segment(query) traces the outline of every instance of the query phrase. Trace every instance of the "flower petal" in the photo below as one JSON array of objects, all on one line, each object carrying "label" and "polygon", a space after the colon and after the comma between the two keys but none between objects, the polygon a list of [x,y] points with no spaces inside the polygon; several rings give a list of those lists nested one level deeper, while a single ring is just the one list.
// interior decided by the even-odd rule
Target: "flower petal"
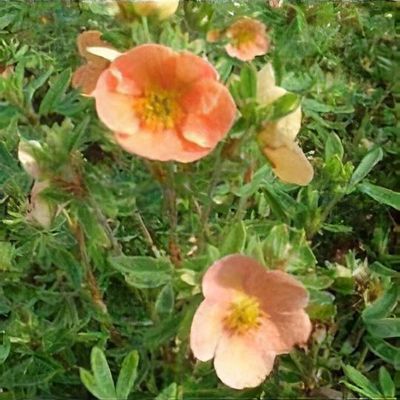
[{"label": "flower petal", "polygon": [[175,131],[169,130],[158,132],[149,132],[140,128],[132,135],[121,133],[115,133],[115,138],[119,145],[129,152],[152,160],[165,161],[173,160],[185,163],[197,160],[208,154],[212,149],[203,148],[181,139]]},{"label": "flower petal", "polygon": [[275,77],[274,71],[271,63],[267,63],[257,74],[257,99],[260,104],[264,105],[268,105],[287,93],[286,89],[276,86]]},{"label": "flower petal", "polygon": [[291,145],[283,146],[276,148],[266,146],[262,149],[265,155],[271,163],[275,174],[283,181],[289,183],[305,186],[310,183],[313,178],[314,173],[313,168],[301,149],[294,141]]},{"label": "flower petal", "polygon": [[263,346],[263,340],[260,342],[261,337],[253,334],[245,335],[228,335],[226,334],[221,336],[217,346],[214,362],[215,369],[218,376],[224,384],[235,389],[241,389],[255,387],[261,384],[272,370],[276,353],[267,351]]},{"label": "flower petal", "polygon": [[216,347],[223,331],[223,325],[222,323],[225,311],[225,308],[218,303],[205,299],[200,305],[196,311],[192,323],[190,335],[190,346],[195,357],[202,361],[208,361],[214,357]]},{"label": "flower petal", "polygon": [[183,136],[188,140],[202,147],[215,147],[218,142],[228,133],[233,124],[236,113],[236,106],[227,88],[218,82],[213,80],[202,80],[191,86],[191,89],[183,96],[182,103],[187,116],[181,128]]},{"label": "flower petal", "polygon": [[253,272],[246,282],[246,289],[248,293],[258,298],[261,303],[264,310],[269,316],[274,313],[291,312],[296,311],[305,307],[308,302],[308,293],[304,286],[292,276],[282,271],[275,270],[269,271],[264,270],[263,274]]},{"label": "flower petal", "polygon": [[109,129],[127,134],[132,134],[136,132],[139,123],[134,112],[133,102],[133,98],[130,96],[118,93],[114,90],[117,83],[116,79],[109,70],[105,70],[101,75],[97,83],[96,88],[93,94],[96,100],[96,110],[101,120]]},{"label": "flower petal", "polygon": [[217,261],[208,269],[203,278],[202,285],[203,293],[206,298],[218,301],[229,301],[233,296],[239,292],[246,291],[246,282],[250,276],[257,276],[267,273],[266,269],[254,259],[240,254],[232,254],[234,255],[229,255]]},{"label": "flower petal", "polygon": [[287,353],[297,344],[303,344],[307,342],[311,333],[312,325],[308,314],[303,310],[299,310],[294,312],[288,313],[272,314],[271,319],[273,323],[277,328],[279,332],[279,337],[283,345],[281,348],[276,347],[275,349],[277,353]]}]

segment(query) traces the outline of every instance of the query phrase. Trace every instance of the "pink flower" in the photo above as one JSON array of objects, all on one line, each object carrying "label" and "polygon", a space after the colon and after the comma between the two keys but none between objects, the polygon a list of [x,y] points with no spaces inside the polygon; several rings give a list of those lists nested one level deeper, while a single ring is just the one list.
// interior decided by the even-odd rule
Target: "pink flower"
[{"label": "pink flower", "polygon": [[304,287],[290,275],[279,270],[269,271],[252,258],[237,254],[224,257],[213,264],[205,274],[202,285],[203,293],[205,298],[195,313],[191,328],[190,345],[195,357],[203,362],[213,358],[216,372],[221,381],[232,388],[239,389],[258,386],[272,370],[276,355],[289,352],[297,344],[306,343],[311,332],[311,322],[304,309],[308,301],[308,296]]},{"label": "pink flower", "polygon": [[227,29],[226,34],[229,40],[229,42],[225,48],[228,54],[243,61],[251,61],[257,56],[266,54],[269,48],[270,43],[266,32],[266,28],[264,24],[257,20],[245,17],[237,21]]},{"label": "pink flower", "polygon": [[129,51],[118,56],[102,74],[93,93],[96,101],[97,113],[104,124],[113,131],[117,142],[127,151],[153,160],[189,162],[197,160],[209,154],[228,132],[234,121],[236,110],[234,102],[227,88],[218,81],[217,72],[209,62],[188,52],[176,52],[165,46],[154,44],[147,44],[136,47]]}]

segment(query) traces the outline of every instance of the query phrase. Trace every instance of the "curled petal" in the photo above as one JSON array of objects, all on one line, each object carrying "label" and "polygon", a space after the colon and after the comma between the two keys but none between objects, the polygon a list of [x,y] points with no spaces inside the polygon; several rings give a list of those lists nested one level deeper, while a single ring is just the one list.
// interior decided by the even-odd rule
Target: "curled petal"
[{"label": "curled petal", "polygon": [[274,148],[266,146],[262,149],[265,155],[271,163],[275,174],[284,182],[304,186],[310,183],[313,178],[314,173],[313,168],[301,149],[294,141],[292,144]]},{"label": "curled petal", "polygon": [[227,88],[215,81],[211,80],[202,80],[192,86],[190,90],[183,98],[183,103],[187,116],[183,124],[182,129],[183,136],[188,140],[202,147],[213,147],[227,134],[233,123],[236,112],[236,108]]},{"label": "curled petal", "polygon": [[127,95],[118,93],[114,89],[117,83],[116,79],[109,70],[103,72],[98,80],[94,94],[96,98],[96,109],[99,116],[102,121],[109,129],[127,134],[131,134],[136,133],[138,126],[138,121],[134,112],[133,102],[133,98]]}]

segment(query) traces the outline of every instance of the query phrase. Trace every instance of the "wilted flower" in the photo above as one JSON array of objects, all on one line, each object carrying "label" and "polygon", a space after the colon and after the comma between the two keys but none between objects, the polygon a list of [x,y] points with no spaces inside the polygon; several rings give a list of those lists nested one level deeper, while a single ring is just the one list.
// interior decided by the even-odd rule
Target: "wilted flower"
[{"label": "wilted flower", "polygon": [[29,204],[28,207],[27,220],[35,222],[47,229],[51,226],[52,221],[55,215],[55,208],[45,199],[41,193],[50,186],[49,181],[35,181],[30,194]]},{"label": "wilted flower", "polygon": [[131,7],[136,15],[144,16],[156,16],[161,20],[165,19],[169,17],[175,13],[179,5],[179,0],[136,0],[130,1],[125,0],[121,1],[117,1],[120,8],[126,14],[130,14]]},{"label": "wilted flower", "polygon": [[276,355],[289,352],[296,344],[304,344],[308,339],[311,332],[311,322],[304,309],[308,301],[308,296],[304,287],[290,275],[281,271],[269,271],[252,258],[237,254],[225,257],[214,263],[205,274],[202,284],[203,293],[205,298],[196,311],[191,327],[190,344],[195,357],[203,362],[213,358],[217,376],[227,385],[236,389],[259,386],[272,369]]},{"label": "wilted flower", "polygon": [[221,30],[217,29],[213,29],[209,31],[208,31],[206,36],[206,40],[211,43],[217,42],[221,37],[222,33],[221,34]]},{"label": "wilted flower", "polygon": [[[313,168],[301,149],[295,141],[297,135],[301,127],[301,107],[299,106],[291,113],[275,121],[269,121],[264,124],[262,130],[258,135],[258,139],[263,152],[270,162],[275,173],[282,181],[302,185],[306,185],[313,179]],[[258,73],[257,99],[260,104],[266,106],[272,103],[279,98],[287,93],[286,89],[276,86],[274,74],[271,64],[267,64]]]},{"label": "wilted flower", "polygon": [[243,61],[251,61],[257,56],[266,54],[269,48],[269,40],[266,31],[265,25],[259,21],[245,16],[237,21],[227,29],[226,36],[229,41],[225,48],[228,54]]},{"label": "wilted flower", "polygon": [[[84,94],[89,95],[95,88],[100,74],[108,67],[110,63],[109,59],[110,57],[119,55],[119,53],[106,42],[101,39],[102,32],[97,31],[85,31],[78,36],[77,41],[77,45],[79,53],[86,61],[87,63],[79,67],[74,73],[72,77],[72,86],[75,88],[79,88]],[[97,54],[92,53],[87,49],[94,47],[97,49]]]},{"label": "wilted flower", "polygon": [[117,142],[127,151],[150,159],[163,161],[172,160],[183,162],[189,162],[200,159],[210,153],[231,128],[235,117],[236,109],[234,102],[227,88],[218,81],[217,72],[208,61],[188,52],[176,52],[165,46],[154,44],[146,44],[134,48],[116,58],[101,75],[94,92],[97,112],[104,124],[113,131]]},{"label": "wilted flower", "polygon": [[18,149],[18,158],[23,168],[34,180],[34,181],[29,198],[28,211],[26,217],[28,221],[33,221],[45,228],[49,228],[55,215],[55,208],[42,196],[41,192],[48,188],[50,184],[48,180],[43,179],[43,172],[34,156],[34,149],[41,150],[41,144],[37,141],[33,140],[27,141],[21,140]]}]

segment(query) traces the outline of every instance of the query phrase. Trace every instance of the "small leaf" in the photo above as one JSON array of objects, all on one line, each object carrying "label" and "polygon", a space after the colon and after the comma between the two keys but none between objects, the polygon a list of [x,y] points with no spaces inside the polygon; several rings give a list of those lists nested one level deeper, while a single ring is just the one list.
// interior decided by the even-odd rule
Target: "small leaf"
[{"label": "small leaf", "polygon": [[366,326],[369,333],[375,337],[382,338],[387,338],[400,337],[400,318],[384,318],[380,319],[370,319],[366,322]]},{"label": "small leaf", "polygon": [[394,285],[388,290],[379,298],[371,305],[365,308],[362,313],[362,319],[368,323],[368,320],[372,320],[386,317],[391,311],[396,304],[398,299],[399,291],[396,285]]},{"label": "small leaf", "polygon": [[44,116],[50,113],[57,105],[60,101],[64,95],[69,83],[71,76],[71,69],[66,69],[59,75],[44,97],[40,105],[39,114]]},{"label": "small leaf", "polygon": [[343,146],[341,141],[338,135],[334,133],[333,133],[328,136],[325,147],[325,160],[329,160],[331,158],[335,155],[337,155],[338,156],[340,160],[342,160],[344,152]]},{"label": "small leaf", "polygon": [[97,347],[93,347],[91,354],[91,366],[96,385],[96,386],[101,392],[105,394],[108,399],[115,399],[116,394],[113,380],[109,366],[103,351]]},{"label": "small leaf", "polygon": [[135,382],[137,375],[137,369],[139,361],[139,356],[137,351],[132,351],[126,356],[124,360],[118,377],[116,389],[117,400],[124,400],[128,399],[129,394],[131,391]]},{"label": "small leaf", "polygon": [[361,373],[355,368],[349,365],[343,367],[343,369],[347,378],[351,380],[355,384],[364,392],[364,394],[371,398],[382,398],[381,394],[374,384],[365,376]]},{"label": "small leaf", "polygon": [[389,373],[386,368],[382,366],[379,370],[379,380],[380,386],[385,397],[386,398],[390,399],[395,399],[395,385]]},{"label": "small leaf", "polygon": [[0,365],[4,363],[8,357],[10,352],[11,346],[9,338],[6,335],[3,339],[3,343],[4,344],[0,345]]},{"label": "small leaf", "polygon": [[177,400],[178,396],[178,388],[176,383],[173,383],[170,385],[161,392],[155,399],[156,400]]},{"label": "small leaf", "polygon": [[358,186],[358,188],[362,193],[366,194],[378,202],[384,204],[388,205],[396,209],[396,210],[400,210],[400,192],[396,192],[386,188],[378,186],[368,183],[363,183]]},{"label": "small leaf", "polygon": [[369,174],[374,167],[378,162],[382,160],[383,156],[383,150],[379,147],[377,147],[367,153],[361,161],[355,170],[350,180],[350,191]]},{"label": "small leaf", "polygon": [[160,292],[158,296],[157,297],[155,304],[155,309],[158,315],[162,316],[163,315],[171,314],[173,310],[174,306],[174,292],[171,284],[167,284]]},{"label": "small leaf", "polygon": [[243,251],[245,246],[246,238],[246,229],[244,223],[241,221],[232,226],[229,231],[226,237],[221,246],[221,255],[223,256],[234,253],[239,253]]},{"label": "small leaf", "polygon": [[375,338],[371,336],[365,337],[365,341],[369,348],[372,352],[383,360],[393,365],[396,370],[400,371],[400,350],[398,347],[394,346],[379,338]]},{"label": "small leaf", "polygon": [[240,74],[240,81],[241,85],[240,89],[242,97],[245,99],[249,98],[250,100],[256,96],[257,88],[257,76],[255,68],[250,64],[245,64],[242,68]]},{"label": "small leaf", "polygon": [[98,387],[92,374],[88,371],[82,368],[80,368],[80,378],[87,390],[97,398],[101,400],[108,400],[106,395],[104,395]]},{"label": "small leaf", "polygon": [[110,259],[112,266],[124,274],[126,282],[130,285],[141,289],[148,288],[154,288],[159,287],[167,283],[171,280],[172,268],[169,260],[163,259],[156,259],[151,257],[133,256],[117,256]]}]

